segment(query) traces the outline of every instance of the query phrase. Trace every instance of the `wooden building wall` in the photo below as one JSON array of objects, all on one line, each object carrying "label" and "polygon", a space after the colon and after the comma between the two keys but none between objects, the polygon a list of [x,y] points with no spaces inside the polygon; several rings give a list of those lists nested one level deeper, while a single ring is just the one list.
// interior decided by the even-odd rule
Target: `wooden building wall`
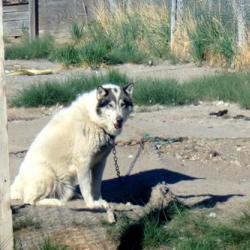
[{"label": "wooden building wall", "polygon": [[[56,37],[56,38],[67,37],[69,36],[69,32],[72,22],[76,22],[80,24],[83,24],[93,19],[93,10],[97,4],[105,0],[36,0],[38,3],[38,23],[39,35],[45,33],[50,33]],[[3,17],[4,21],[4,34],[7,36],[11,36],[13,37],[22,35],[23,29],[29,30],[29,7],[28,0],[5,0],[4,3],[4,13]]]},{"label": "wooden building wall", "polygon": [[25,4],[7,5],[3,6],[3,16],[4,34],[5,36],[9,36],[14,37],[21,36],[24,30],[28,30],[29,28],[29,8],[27,3]]},{"label": "wooden building wall", "polygon": [[69,32],[72,22],[76,22],[82,24],[86,23],[86,21],[89,17],[89,10],[90,8],[89,3],[95,1],[77,0],[39,0],[39,34],[46,33],[48,32],[55,36],[56,38],[68,36]]}]

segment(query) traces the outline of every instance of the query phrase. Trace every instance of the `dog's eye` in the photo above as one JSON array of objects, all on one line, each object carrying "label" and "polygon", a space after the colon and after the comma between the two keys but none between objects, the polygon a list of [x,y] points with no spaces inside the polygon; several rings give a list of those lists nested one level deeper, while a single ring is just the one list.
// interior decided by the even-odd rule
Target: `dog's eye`
[{"label": "dog's eye", "polygon": [[125,108],[126,107],[126,103],[124,102],[123,102],[119,105],[121,105],[121,108]]},{"label": "dog's eye", "polygon": [[108,103],[110,104],[107,104],[107,108],[113,108],[113,104],[112,103]]}]

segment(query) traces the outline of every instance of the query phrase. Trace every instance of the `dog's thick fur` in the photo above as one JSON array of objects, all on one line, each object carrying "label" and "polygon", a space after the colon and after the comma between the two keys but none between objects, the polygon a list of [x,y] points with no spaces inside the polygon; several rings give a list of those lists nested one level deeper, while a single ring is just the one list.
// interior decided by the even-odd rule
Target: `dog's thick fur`
[{"label": "dog's thick fur", "polygon": [[108,203],[101,198],[101,181],[106,159],[112,148],[115,137],[122,131],[122,126],[131,112],[133,106],[131,98],[134,85],[130,84],[126,87],[122,88],[112,84],[105,84],[90,92],[82,95],[68,107],[63,109],[57,113],[38,135],[30,147],[24,160],[21,165],[19,173],[11,187],[11,199],[21,199],[24,203],[28,203],[34,205],[62,205],[72,197],[74,193],[74,187],[78,183],[85,202],[88,207],[108,207]]}]

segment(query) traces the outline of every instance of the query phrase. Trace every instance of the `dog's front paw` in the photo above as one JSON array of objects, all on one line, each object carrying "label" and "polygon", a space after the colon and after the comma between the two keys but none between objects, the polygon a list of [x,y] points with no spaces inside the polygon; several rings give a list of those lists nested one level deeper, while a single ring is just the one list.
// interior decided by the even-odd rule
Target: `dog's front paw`
[{"label": "dog's front paw", "polygon": [[108,202],[102,199],[98,199],[100,200],[94,200],[96,201],[89,202],[86,204],[88,208],[92,208],[90,209],[97,208],[101,208],[108,209],[110,206]]},{"label": "dog's front paw", "polygon": [[106,201],[102,199],[100,199],[96,201],[97,205],[98,205],[103,208],[108,209],[106,208],[110,208],[110,204]]}]

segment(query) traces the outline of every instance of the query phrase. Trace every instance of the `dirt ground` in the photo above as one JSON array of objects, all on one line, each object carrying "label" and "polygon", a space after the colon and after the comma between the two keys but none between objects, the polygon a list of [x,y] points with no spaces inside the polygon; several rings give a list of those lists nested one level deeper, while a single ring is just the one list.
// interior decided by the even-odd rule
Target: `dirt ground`
[{"label": "dirt ground", "polygon": [[[115,173],[112,155],[110,156],[104,173],[103,190],[103,197],[110,202],[136,202],[140,205],[146,204],[152,187],[161,182],[166,182],[174,194],[186,203],[200,208],[215,209],[218,217],[226,214],[237,213],[249,205],[250,195],[250,163],[249,159],[250,151],[250,111],[240,109],[237,105],[220,102],[215,102],[179,107],[155,107],[145,112],[136,111],[127,123],[122,134],[117,140],[117,151],[122,175],[126,174],[130,166],[134,163],[134,168],[129,176],[125,178],[124,186],[121,187]],[[26,244],[24,249],[32,248],[33,244],[46,235],[60,235],[65,231],[83,241],[62,242],[71,246],[71,249],[116,249],[105,237],[105,231],[99,222],[106,218],[104,213],[86,211],[83,201],[77,200],[69,203],[68,208],[35,208],[27,207],[16,210],[17,216],[24,216],[28,215],[43,221],[43,228],[32,232],[23,230],[18,233],[18,237]],[[8,110],[8,118],[11,179],[17,174],[18,168],[30,144],[38,133],[58,109],[54,107],[49,109],[42,108],[34,109],[16,109],[12,108]],[[151,67],[134,65],[116,66],[120,71],[128,74],[131,78],[146,77],[174,78],[181,82],[192,78],[215,74],[217,70],[208,68],[198,68],[193,65],[171,65],[165,64]],[[46,76],[31,76],[7,77],[7,94],[10,99],[16,92],[24,87],[39,81],[50,78],[62,79],[75,72],[82,72],[88,74],[100,74],[89,70],[75,69],[62,71],[58,74]],[[43,61],[37,62],[7,61],[6,70],[21,67],[43,68],[60,66]],[[210,115],[210,112],[215,112],[228,109],[228,114],[220,117]],[[145,142],[142,150],[139,143],[143,137]],[[59,236],[59,241],[63,240]],[[101,72],[105,72],[104,68]]]},{"label": "dirt ground", "polygon": [[[14,96],[16,92],[31,84],[39,82],[43,82],[46,80],[56,79],[61,80],[65,79],[73,74],[79,74],[94,75],[102,74],[108,71],[110,68],[102,68],[98,70],[85,69],[81,68],[77,68],[65,69],[61,65],[50,62],[43,60],[35,61],[13,60],[7,60],[5,63],[5,69],[7,73],[14,70],[27,69],[50,69],[56,72],[51,75],[29,76],[17,76],[7,77],[8,88],[7,89],[7,94],[10,98]],[[201,77],[213,74],[215,74],[220,70],[207,67],[197,67],[191,63],[187,64],[179,65],[172,65],[167,62],[160,65],[153,66],[128,64],[113,66],[112,68],[128,75],[135,83],[137,78],[149,77],[162,79],[166,78],[171,79],[175,79],[180,82],[192,79],[197,77]]]}]

